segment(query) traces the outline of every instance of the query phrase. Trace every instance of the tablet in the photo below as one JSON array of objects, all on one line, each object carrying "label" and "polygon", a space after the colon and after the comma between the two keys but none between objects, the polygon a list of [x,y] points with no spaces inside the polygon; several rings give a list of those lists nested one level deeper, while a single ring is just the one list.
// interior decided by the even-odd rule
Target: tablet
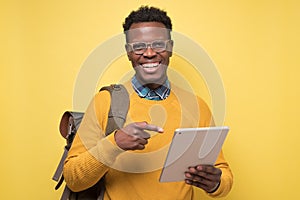
[{"label": "tablet", "polygon": [[189,167],[199,165],[214,165],[215,162],[219,154],[230,127],[225,126],[221,126],[219,127],[192,128],[184,128],[176,129],[170,146],[168,152],[162,171],[160,177],[160,182],[172,182],[181,181],[185,180],[185,173]]}]

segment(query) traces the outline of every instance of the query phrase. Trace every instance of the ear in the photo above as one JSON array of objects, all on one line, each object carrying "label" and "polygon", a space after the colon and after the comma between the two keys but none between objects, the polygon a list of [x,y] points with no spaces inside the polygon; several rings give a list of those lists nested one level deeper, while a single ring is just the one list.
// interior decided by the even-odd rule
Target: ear
[{"label": "ear", "polygon": [[128,44],[125,44],[125,49],[127,53],[128,60],[131,61],[130,50],[130,48]]},{"label": "ear", "polygon": [[168,43],[167,49],[170,55],[171,58],[173,50],[174,41],[172,40],[171,39]]}]

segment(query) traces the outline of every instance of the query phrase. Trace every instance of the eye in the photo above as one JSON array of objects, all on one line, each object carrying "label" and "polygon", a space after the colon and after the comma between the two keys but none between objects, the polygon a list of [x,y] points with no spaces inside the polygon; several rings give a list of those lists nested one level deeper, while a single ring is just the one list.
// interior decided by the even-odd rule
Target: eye
[{"label": "eye", "polygon": [[132,46],[134,50],[138,50],[145,49],[146,48],[146,44],[144,43],[135,43],[133,44],[132,45]]},{"label": "eye", "polygon": [[152,48],[165,48],[165,42],[163,41],[154,41],[152,44]]}]

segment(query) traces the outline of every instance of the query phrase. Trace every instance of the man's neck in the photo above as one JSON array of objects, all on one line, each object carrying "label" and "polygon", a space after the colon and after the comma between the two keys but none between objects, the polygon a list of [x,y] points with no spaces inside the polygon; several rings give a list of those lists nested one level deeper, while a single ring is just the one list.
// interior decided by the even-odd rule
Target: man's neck
[{"label": "man's neck", "polygon": [[158,88],[164,84],[166,82],[167,78],[163,79],[165,80],[160,80],[159,82],[153,83],[146,83],[140,80],[136,77],[139,82],[144,86],[149,88],[150,90],[154,90]]}]

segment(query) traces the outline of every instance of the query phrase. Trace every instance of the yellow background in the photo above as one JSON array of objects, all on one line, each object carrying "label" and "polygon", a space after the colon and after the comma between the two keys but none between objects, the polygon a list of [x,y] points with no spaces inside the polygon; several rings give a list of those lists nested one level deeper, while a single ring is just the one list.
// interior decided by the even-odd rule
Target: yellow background
[{"label": "yellow background", "polygon": [[167,10],[173,20],[174,30],[188,36],[205,48],[217,66],[225,86],[227,99],[225,124],[232,128],[224,146],[224,151],[234,173],[234,184],[233,189],[226,199],[234,200],[281,199],[299,199],[299,165],[300,139],[298,126],[299,122],[299,67],[300,3],[296,0],[213,0],[209,1],[197,0],[154,0],[150,1],[140,0],[117,0],[105,1],[101,0],[71,1],[4,0],[0,1],[1,67],[0,89],[1,93],[1,144],[1,163],[0,167],[1,179],[0,199],[59,199],[62,189],[54,191],[55,182],[51,178],[61,155],[65,142],[58,132],[58,123],[62,112],[72,108],[72,100],[73,90],[77,75],[83,62],[95,47],[112,36],[122,32],[121,24],[128,13],[143,4],[155,5]]}]

